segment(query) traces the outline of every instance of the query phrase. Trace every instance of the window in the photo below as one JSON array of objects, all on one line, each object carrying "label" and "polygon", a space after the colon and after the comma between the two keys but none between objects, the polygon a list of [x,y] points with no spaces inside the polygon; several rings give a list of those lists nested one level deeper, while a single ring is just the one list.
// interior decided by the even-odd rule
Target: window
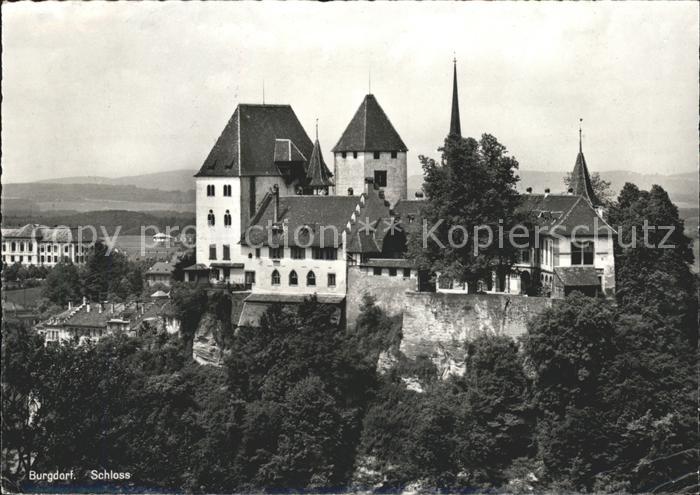
[{"label": "window", "polygon": [[223,192],[224,196],[229,197],[232,195],[232,186],[230,185],[224,185],[223,188]]},{"label": "window", "polygon": [[353,151],[353,158],[357,159],[356,158],[358,157],[358,153],[355,151]]},{"label": "window", "polygon": [[232,218],[229,210],[226,210],[224,217],[224,226],[226,227],[230,227],[232,223]]},{"label": "window", "polygon": [[209,210],[208,217],[207,216],[209,226],[214,226],[215,224],[215,217],[212,210]]},{"label": "window", "polygon": [[279,259],[283,258],[283,247],[275,247],[277,248],[270,247],[269,250],[269,257],[273,259]]},{"label": "window", "polygon": [[529,264],[530,260],[530,254],[529,249],[524,249],[520,251],[520,263]]},{"label": "window", "polygon": [[20,255],[19,258],[19,262],[22,263],[23,261],[23,256]]},{"label": "window", "polygon": [[260,258],[261,254],[261,249],[259,248],[255,248],[255,258]]},{"label": "window", "polygon": [[209,247],[209,259],[212,260],[216,260],[216,245],[212,244]]},{"label": "window", "polygon": [[250,285],[255,284],[255,276],[256,272],[254,271],[246,271],[244,277],[245,275],[245,283],[246,285]]},{"label": "window", "polygon": [[318,260],[337,260],[337,248],[328,247],[322,248],[318,247],[314,247],[312,250],[312,258]]},{"label": "window", "polygon": [[571,265],[593,265],[594,259],[594,246],[592,241],[585,241],[581,242],[571,242]]},{"label": "window", "polygon": [[24,243],[22,242],[20,242],[20,252],[23,252],[24,250]]},{"label": "window", "polygon": [[215,186],[213,185],[207,185],[207,196],[211,196],[209,197],[215,196]]},{"label": "window", "polygon": [[30,253],[33,249],[33,245],[30,241],[28,244],[28,251],[30,251]]},{"label": "window", "polygon": [[382,268],[378,267],[374,267],[373,270],[373,275],[377,276],[381,276],[382,274]]},{"label": "window", "polygon": [[69,251],[69,246],[67,245],[65,246],[64,247],[64,253],[68,253]]},{"label": "window", "polygon": [[385,171],[378,170],[374,172],[374,184],[379,187],[386,187],[387,185],[387,172]]},{"label": "window", "polygon": [[[43,263],[44,263],[45,258],[42,254],[42,256],[40,256],[40,262]],[[4,256],[3,259],[4,261]]]},{"label": "window", "polygon": [[59,246],[58,245],[54,245],[53,248],[54,253],[57,253],[58,251]]},{"label": "window", "polygon": [[328,279],[328,286],[331,287],[335,287],[336,283],[336,275],[333,273],[329,273],[327,277]]},{"label": "window", "polygon": [[40,245],[40,252],[44,252],[45,251],[45,247],[44,245]]},{"label": "window", "polygon": [[313,271],[309,271],[307,275],[306,280],[307,286],[315,286],[316,284],[316,279],[315,275]]},{"label": "window", "polygon": [[6,245],[4,242],[2,245],[2,251],[6,251],[7,249]]},{"label": "window", "polygon": [[376,159],[380,159],[380,152],[376,152],[376,150],[373,154],[373,157],[376,161]]},{"label": "window", "polygon": [[276,270],[272,271],[271,280],[272,285],[276,285],[276,286],[280,285],[280,275],[278,271]]},{"label": "window", "polygon": [[228,245],[223,245],[223,252],[222,259],[225,260],[230,260],[230,246]]},{"label": "window", "polygon": [[410,278],[411,274],[411,269],[409,268],[404,268],[403,271],[403,277],[406,278]]},{"label": "window", "polygon": [[346,153],[345,151],[341,153],[342,158],[345,159],[347,156],[347,151]]},{"label": "window", "polygon": [[408,218],[408,223],[410,224],[414,223],[415,219],[415,216],[410,214],[406,217]]},{"label": "window", "polygon": [[291,258],[294,259],[305,259],[305,248],[297,247],[293,246],[292,248],[291,246]]},{"label": "window", "polygon": [[298,277],[296,271],[292,270],[289,275],[289,285],[292,286],[297,286],[298,284]]},{"label": "window", "polygon": [[398,152],[396,151],[392,151],[391,153],[391,157],[392,159],[396,159],[398,155]]},{"label": "window", "polygon": [[13,252],[16,251],[16,244],[17,243],[13,242],[11,244],[11,249]]},{"label": "window", "polygon": [[15,261],[15,256],[11,255],[13,256],[10,256],[10,261],[13,262]]},{"label": "window", "polygon": [[389,275],[392,276],[397,276],[397,269],[395,268],[389,268]]}]

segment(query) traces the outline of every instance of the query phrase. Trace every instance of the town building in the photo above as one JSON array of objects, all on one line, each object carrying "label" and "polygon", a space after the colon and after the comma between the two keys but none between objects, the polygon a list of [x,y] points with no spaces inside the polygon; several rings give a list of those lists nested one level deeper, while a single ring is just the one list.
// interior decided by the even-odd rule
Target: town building
[{"label": "town building", "polygon": [[68,309],[36,325],[35,330],[44,337],[46,343],[55,342],[75,342],[79,344],[87,342],[96,342],[107,335],[125,334],[132,335],[140,329],[149,327],[157,331],[175,333],[179,331],[180,325],[168,298],[153,298],[149,301],[128,303],[102,302],[90,302],[83,298],[82,304],[74,306],[70,303]]},{"label": "town building", "polygon": [[160,285],[169,286],[171,285],[174,268],[174,264],[167,261],[163,262],[157,262],[148,269],[145,274],[146,281],[149,286]]},{"label": "town building", "polygon": [[65,227],[49,227],[36,224],[28,224],[19,228],[2,228],[2,264],[10,264],[19,263],[23,265],[46,266],[54,266],[59,262],[65,260],[78,264],[84,263],[94,243],[94,237],[90,229],[85,229]]}]

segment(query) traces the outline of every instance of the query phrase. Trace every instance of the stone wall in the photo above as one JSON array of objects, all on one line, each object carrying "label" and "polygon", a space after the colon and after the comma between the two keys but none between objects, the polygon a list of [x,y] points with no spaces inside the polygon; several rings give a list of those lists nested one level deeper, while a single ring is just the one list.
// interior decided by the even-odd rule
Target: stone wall
[{"label": "stone wall", "polygon": [[398,276],[389,276],[384,269],[384,275],[376,276],[357,266],[348,266],[348,286],[346,300],[346,319],[348,327],[353,326],[359,314],[364,295],[368,294],[374,297],[377,305],[391,315],[400,314],[404,309],[407,291],[415,291],[417,287],[417,278],[405,278]]},{"label": "stone wall", "polygon": [[526,332],[526,321],[553,304],[553,299],[502,294],[471,294],[408,292],[403,295],[403,336],[400,351],[412,360],[421,355],[427,356],[435,360],[443,360],[447,358],[459,361],[464,357],[464,343],[482,333],[489,333],[516,337]]}]

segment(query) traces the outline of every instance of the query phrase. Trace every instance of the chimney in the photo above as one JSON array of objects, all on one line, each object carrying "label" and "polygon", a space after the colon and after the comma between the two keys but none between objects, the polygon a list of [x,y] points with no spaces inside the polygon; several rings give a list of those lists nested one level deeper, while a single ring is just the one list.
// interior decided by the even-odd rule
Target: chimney
[{"label": "chimney", "polygon": [[115,307],[114,303],[111,303],[111,312],[113,315],[115,308]]},{"label": "chimney", "polygon": [[90,313],[91,309],[91,307],[89,303],[86,306],[86,312],[89,313]]},{"label": "chimney", "polygon": [[101,314],[102,314],[103,310],[103,305],[104,304],[100,303],[98,309],[98,313]]},{"label": "chimney", "polygon": [[354,192],[352,187],[351,187],[347,189],[347,192],[348,196],[353,196]]},{"label": "chimney", "polygon": [[83,296],[82,301],[82,305],[86,305],[86,298],[87,297]]},{"label": "chimney", "polygon": [[279,188],[277,184],[273,185],[273,202],[274,200],[273,209],[273,223],[278,223],[279,219]]},{"label": "chimney", "polygon": [[68,308],[69,310],[72,309],[72,302],[70,301],[68,301]]},{"label": "chimney", "polygon": [[529,194],[531,194],[533,189],[532,187],[528,187],[527,189],[526,187],[526,192]]},{"label": "chimney", "polygon": [[368,195],[370,190],[375,188],[374,187],[374,178],[372,177],[365,177],[364,182],[364,192],[367,196]]}]

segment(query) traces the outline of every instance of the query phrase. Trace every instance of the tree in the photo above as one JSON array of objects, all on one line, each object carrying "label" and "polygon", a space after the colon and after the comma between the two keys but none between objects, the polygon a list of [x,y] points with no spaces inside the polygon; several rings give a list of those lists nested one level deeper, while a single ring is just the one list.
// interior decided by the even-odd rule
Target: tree
[{"label": "tree", "polygon": [[[612,203],[614,193],[611,187],[611,182],[603,179],[599,172],[593,172],[590,176],[592,188],[596,196],[604,205],[609,207]],[[568,173],[562,178],[566,188],[569,189],[572,184],[572,172],[566,172]]]},{"label": "tree", "polygon": [[[417,262],[420,268],[430,270],[468,284],[470,291],[475,291],[478,280],[486,281],[490,285],[494,272],[502,284],[517,256],[518,249],[509,242],[499,243],[499,228],[506,232],[526,219],[516,212],[521,200],[516,190],[518,161],[507,155],[506,148],[491,135],[485,134],[478,140],[451,135],[444,141],[441,164],[430,158],[420,156],[424,172],[424,191],[428,197],[421,213],[427,224],[426,230],[435,234],[425,239],[413,232],[409,237],[408,255]],[[475,232],[475,227],[486,227]]]},{"label": "tree", "polygon": [[82,297],[82,286],[80,273],[78,267],[69,261],[59,261],[47,275],[42,291],[42,295],[54,303],[62,307],[66,306],[68,302],[76,302]]},{"label": "tree", "polygon": [[194,250],[188,250],[188,251],[179,256],[176,263],[175,263],[172,276],[174,281],[180,282],[184,281],[184,269],[196,263],[196,256]]},{"label": "tree", "polygon": [[113,298],[126,299],[130,296],[140,294],[143,288],[143,277],[141,267],[135,263],[128,260],[127,256],[120,252],[113,251],[102,242],[97,242],[93,250],[86,260],[83,275],[83,283],[85,295],[92,300],[103,300],[107,298]]},{"label": "tree", "polygon": [[693,346],[697,345],[697,280],[690,268],[694,258],[692,251],[692,240],[685,235],[683,221],[680,217],[677,209],[661,186],[653,186],[650,191],[641,191],[634,185],[627,182],[621,191],[617,202],[609,210],[609,223],[617,229],[618,241],[615,254],[616,268],[616,298],[631,313],[658,315],[671,322],[673,327],[682,330]]}]

